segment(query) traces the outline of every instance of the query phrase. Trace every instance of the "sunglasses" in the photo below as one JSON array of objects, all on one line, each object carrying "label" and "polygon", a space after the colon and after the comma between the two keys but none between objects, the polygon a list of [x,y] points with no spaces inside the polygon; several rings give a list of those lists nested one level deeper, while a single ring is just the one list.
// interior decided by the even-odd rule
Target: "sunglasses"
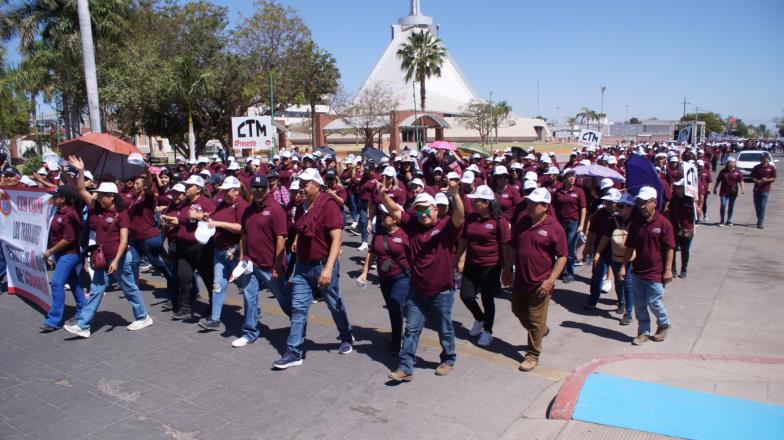
[{"label": "sunglasses", "polygon": [[268,191],[268,187],[266,186],[262,187],[254,187],[253,190],[252,188],[253,192],[259,192],[259,193]]},{"label": "sunglasses", "polygon": [[419,216],[424,217],[429,216],[431,215],[431,211],[429,207],[428,208],[422,209],[417,208],[416,211],[416,215]]}]

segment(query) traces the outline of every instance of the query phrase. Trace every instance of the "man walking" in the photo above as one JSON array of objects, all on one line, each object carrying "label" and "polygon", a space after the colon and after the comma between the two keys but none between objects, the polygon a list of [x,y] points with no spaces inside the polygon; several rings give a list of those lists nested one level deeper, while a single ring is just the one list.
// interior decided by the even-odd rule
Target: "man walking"
[{"label": "man walking", "polygon": [[[635,312],[639,325],[637,337],[632,341],[632,345],[640,345],[649,340],[660,342],[664,340],[670,327],[669,317],[662,301],[665,285],[673,280],[672,267],[675,244],[674,230],[670,221],[656,211],[657,193],[653,187],[643,186],[636,197],[636,204],[642,215],[631,222],[626,242],[626,251],[619,275],[622,280],[627,276],[626,267],[634,255],[632,279],[632,288],[635,305]],[[650,335],[650,316],[647,309],[650,308],[657,320],[657,329],[656,334]]]},{"label": "man walking", "polygon": [[777,179],[776,170],[774,166],[770,164],[770,155],[762,153],[761,163],[757,165],[752,169],[751,176],[754,183],[753,194],[753,198],[757,221],[757,229],[763,229],[763,225],[768,196],[771,188],[772,183]]}]

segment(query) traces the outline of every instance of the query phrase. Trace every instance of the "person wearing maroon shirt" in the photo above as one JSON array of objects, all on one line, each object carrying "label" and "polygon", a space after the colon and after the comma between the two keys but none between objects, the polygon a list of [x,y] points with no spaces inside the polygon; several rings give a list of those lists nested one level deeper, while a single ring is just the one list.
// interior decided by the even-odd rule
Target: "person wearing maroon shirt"
[{"label": "person wearing maroon shirt", "polygon": [[243,335],[231,343],[234,348],[242,347],[257,340],[260,334],[259,325],[259,292],[262,287],[268,287],[276,298],[282,310],[289,316],[291,315],[290,303],[285,296],[284,276],[285,246],[288,229],[286,214],[283,207],[270,196],[269,182],[266,176],[254,176],[251,183],[253,200],[241,217],[242,233],[239,257],[243,264],[253,268],[240,276],[237,281],[244,298],[244,312]]},{"label": "person wearing maroon shirt", "polygon": [[372,263],[376,262],[378,272],[380,288],[389,316],[391,328],[391,339],[388,345],[390,353],[397,356],[401,347],[404,322],[403,318],[410,285],[410,264],[407,256],[410,250],[410,243],[408,237],[383,204],[381,204],[377,213],[377,220],[380,225],[372,239],[370,248],[361,273],[357,279],[360,285],[367,283],[367,276]]},{"label": "person wearing maroon shirt", "polygon": [[342,211],[348,200],[348,194],[345,188],[338,183],[337,172],[333,168],[325,172],[323,176],[326,184],[324,191],[333,197],[341,210]]},{"label": "person wearing maroon shirt", "polygon": [[668,157],[668,167],[666,173],[666,178],[671,187],[675,182],[683,178],[683,168],[678,156],[679,155],[674,154]]},{"label": "person wearing maroon shirt", "polygon": [[583,231],[587,213],[587,206],[586,197],[584,191],[575,185],[576,179],[576,174],[574,169],[567,169],[563,175],[563,185],[554,192],[552,198],[557,220],[566,232],[569,253],[566,266],[563,271],[563,282],[568,283],[574,281],[574,269],[577,258],[576,253],[577,242],[579,234]]},{"label": "person wearing maroon shirt", "polygon": [[376,190],[377,181],[375,168],[369,164],[363,174],[358,186],[359,190],[359,204],[358,208],[359,214],[359,222],[358,226],[362,242],[357,251],[362,252],[368,250],[368,241],[369,227],[371,220],[369,217],[369,206],[372,201],[373,196]]},{"label": "person wearing maroon shirt", "polygon": [[[670,320],[662,300],[665,287],[673,279],[672,266],[675,244],[675,239],[672,223],[656,211],[657,193],[653,187],[643,186],[639,191],[635,199],[642,216],[631,222],[625,244],[626,251],[619,275],[621,280],[631,275],[633,295],[635,303],[635,314],[638,321],[638,335],[632,341],[632,345],[640,345],[650,340],[659,342],[664,340],[670,327]],[[655,334],[650,334],[651,328],[649,308],[657,319],[657,330]],[[632,274],[626,274],[626,267],[633,257]]]},{"label": "person wearing maroon shirt", "polygon": [[134,189],[135,183],[136,178],[127,178],[123,183],[123,187],[120,191],[120,196],[122,197],[124,205],[126,208],[130,206],[137,195]]},{"label": "person wearing maroon shirt", "polygon": [[[736,161],[735,157],[730,156],[727,160],[725,167],[718,173],[713,190],[713,194],[719,194],[720,198],[720,221],[717,226],[732,226],[732,218],[736,199],[738,195],[738,188],[743,195],[745,191],[744,179],[741,173],[736,167]],[[727,215],[725,224],[725,211]]]},{"label": "person wearing maroon shirt", "polygon": [[[466,217],[465,225],[457,248],[458,272],[463,273],[460,291],[461,300],[476,320],[468,334],[473,337],[479,336],[477,344],[484,347],[489,346],[493,339],[493,328],[495,313],[494,297],[501,292],[500,276],[503,262],[503,249],[510,242],[510,224],[502,215],[493,191],[486,184],[478,187],[474,193],[466,195],[473,205],[473,212]],[[477,302],[477,293],[481,293],[482,309]],[[465,259],[460,259],[465,251]]]},{"label": "person wearing maroon shirt", "polygon": [[477,183],[474,172],[468,170],[463,173],[460,182],[460,196],[463,203],[465,214],[467,216],[473,212],[473,208],[471,200],[466,196],[469,194],[473,194],[475,187],[481,186],[481,183]]},{"label": "person wearing maroon shirt", "polygon": [[195,234],[199,221],[206,221],[215,208],[214,202],[203,194],[204,188],[204,181],[199,175],[193,175],[184,182],[186,199],[176,218],[162,216],[162,220],[178,225],[176,238],[177,260],[177,276],[179,287],[176,309],[172,315],[173,320],[186,320],[192,318],[192,303],[195,298],[193,293],[199,291],[194,284],[194,273],[196,269],[208,291],[210,308],[212,304],[212,288],[214,280],[213,271],[213,250],[212,239],[205,244],[197,240]]},{"label": "person wearing maroon shirt", "polygon": [[[693,199],[685,195],[685,179],[674,182],[673,191],[673,197],[670,204],[670,209],[667,217],[672,224],[677,246],[681,253],[681,271],[678,277],[686,279],[690,253],[690,248],[694,234],[695,226],[695,204]],[[674,256],[673,261],[672,270],[673,274],[677,273],[677,264]]]},{"label": "person wearing maroon shirt", "polygon": [[147,166],[143,175],[138,176],[134,181],[132,193],[136,196],[130,202],[127,208],[129,219],[129,251],[131,258],[131,264],[135,278],[139,280],[139,268],[141,257],[146,256],[148,262],[160,272],[166,280],[168,290],[173,293],[176,288],[176,283],[168,267],[163,261],[161,257],[163,250],[163,242],[158,227],[155,209],[158,203],[158,195],[149,170],[149,166]]},{"label": "person wearing maroon shirt", "polygon": [[763,225],[768,197],[772,183],[775,182],[777,176],[775,167],[770,164],[770,156],[763,152],[760,164],[756,165],[751,172],[751,177],[754,183],[753,194],[755,211],[757,219],[757,229],[763,229]]},{"label": "person wearing maroon shirt", "polygon": [[338,259],[342,242],[342,214],[333,197],[320,191],[324,183],[317,170],[311,168],[302,172],[299,177],[300,188],[305,194],[304,203],[297,210],[295,221],[296,237],[293,246],[296,257],[296,264],[290,283],[291,325],[287,343],[287,350],[281,359],[272,363],[275,369],[283,369],[302,364],[303,347],[308,315],[315,292],[324,298],[339,332],[340,343],[338,354],[349,354],[352,350],[353,336],[346,309],[339,292],[339,273],[340,265]]},{"label": "person wearing maroon shirt", "polygon": [[700,196],[698,204],[698,223],[708,221],[707,209],[708,207],[707,200],[710,194],[710,185],[713,180],[710,165],[706,165],[703,160],[699,159],[696,161],[698,169],[698,191]]},{"label": "person wearing maroon shirt", "polygon": [[[590,283],[590,296],[585,306],[586,309],[593,310],[598,310],[597,306],[599,298],[602,292],[602,286],[607,275],[607,270],[610,264],[611,254],[607,248],[604,252],[600,254],[596,251],[604,230],[606,229],[615,211],[615,203],[621,198],[621,194],[616,188],[610,188],[602,198],[603,204],[593,215],[590,222],[583,255],[586,261],[593,261],[592,270],[592,275]],[[600,258],[594,258],[596,253]]]},{"label": "person wearing maroon shirt", "polygon": [[130,257],[126,252],[128,243],[129,223],[127,213],[123,211],[122,199],[115,183],[103,182],[96,190],[97,195],[95,199],[86,189],[84,179],[84,165],[82,160],[72,156],[68,160],[79,172],[76,182],[77,193],[90,210],[90,227],[96,231],[96,242],[104,254],[106,266],[101,268],[96,267],[92,279],[89,298],[73,324],[66,324],[63,328],[68,332],[84,338],[90,337],[90,327],[109,283],[108,275],[113,275],[120,285],[124,295],[133,310],[134,321],[126,328],[131,331],[140,330],[153,324],[153,320],[147,311],[140,291],[135,281],[131,267]]},{"label": "person wearing maroon shirt", "polygon": [[230,176],[225,179],[219,188],[219,192],[215,201],[216,205],[214,212],[210,216],[208,224],[216,230],[213,239],[213,270],[214,281],[211,287],[213,291],[211,313],[209,317],[202,318],[199,322],[199,326],[209,331],[221,329],[221,314],[230,275],[239,261],[239,253],[237,249],[240,241],[241,219],[248,205],[247,194],[237,178]]},{"label": "person wearing maroon shirt", "polygon": [[[555,282],[566,265],[568,252],[566,235],[563,228],[553,216],[548,214],[552,198],[550,193],[544,188],[537,188],[526,197],[528,212],[513,226],[510,245],[505,248],[504,265],[501,281],[505,284],[512,284],[512,311],[528,332],[527,353],[519,367],[520,371],[529,371],[537,367],[542,348],[542,339],[550,332],[547,323],[547,311],[550,298]],[[512,279],[512,267],[513,263],[515,267],[514,281]]]},{"label": "person wearing maroon shirt", "polygon": [[166,221],[167,218],[170,219],[178,216],[185,203],[186,199],[185,193],[186,189],[182,183],[177,183],[170,189],[168,194],[169,202],[164,206],[158,208],[161,212],[161,230],[166,240],[168,246],[169,264],[169,269],[175,281],[175,288],[168,292],[168,300],[164,306],[166,311],[173,310],[177,301],[179,286],[177,275],[176,240],[177,232],[179,225]]},{"label": "person wearing maroon shirt", "polygon": [[340,174],[340,184],[346,189],[348,198],[346,204],[349,209],[350,222],[346,222],[350,225],[351,229],[356,228],[355,224],[358,220],[358,216],[357,205],[358,205],[355,187],[354,173],[356,169],[354,165],[355,163],[353,159],[347,158],[344,163],[345,167]]},{"label": "person wearing maroon shirt", "polygon": [[494,168],[492,182],[490,186],[494,191],[498,203],[502,211],[502,215],[507,221],[511,221],[513,214],[515,205],[521,202],[522,198],[518,188],[508,183],[508,172],[506,166],[500,165]]},{"label": "person wearing maroon shirt", "polygon": [[70,187],[60,186],[52,195],[52,204],[58,209],[50,223],[50,227],[47,248],[43,255],[45,259],[53,257],[55,261],[55,265],[51,280],[51,288],[52,296],[50,308],[40,328],[45,332],[53,331],[59,329],[62,324],[65,300],[65,283],[69,285],[76,304],[76,316],[78,316],[86,301],[84,293],[79,283],[80,264],[81,262],[79,240],[81,225],[81,218],[74,208],[77,195]]},{"label": "person wearing maroon shirt", "polygon": [[453,209],[452,214],[439,219],[435,198],[426,193],[419,194],[412,204],[416,214],[412,216],[402,210],[388,195],[384,194],[382,202],[395,220],[400,222],[410,241],[409,260],[412,266],[410,288],[406,305],[406,329],[398,368],[387,376],[392,380],[398,382],[411,380],[420,334],[428,317],[434,321],[442,348],[440,365],[436,368],[436,375],[443,376],[451,372],[455,363],[456,355],[451,311],[454,300],[454,247],[464,222],[464,208],[458,193],[459,181],[449,181],[448,192]]}]

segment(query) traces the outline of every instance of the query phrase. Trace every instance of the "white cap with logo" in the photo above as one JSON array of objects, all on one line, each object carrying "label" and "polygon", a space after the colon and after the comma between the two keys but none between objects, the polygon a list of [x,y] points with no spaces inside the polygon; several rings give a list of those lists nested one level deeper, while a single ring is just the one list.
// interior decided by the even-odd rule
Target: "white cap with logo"
[{"label": "white cap with logo", "polygon": [[493,190],[489,186],[485,185],[481,185],[476,188],[475,192],[466,196],[469,198],[474,199],[478,199],[490,201],[494,200],[495,196]]},{"label": "white cap with logo", "polygon": [[545,188],[537,188],[528,195],[525,198],[533,202],[538,203],[544,203],[551,204],[551,195],[549,191]]},{"label": "white cap with logo", "polygon": [[647,186],[643,186],[640,190],[636,197],[636,199],[648,201],[649,200],[655,200],[657,197],[657,191],[653,187]]},{"label": "white cap with logo", "polygon": [[299,175],[299,179],[305,181],[313,181],[323,186],[324,182],[321,176],[318,171],[314,168],[308,168]]}]

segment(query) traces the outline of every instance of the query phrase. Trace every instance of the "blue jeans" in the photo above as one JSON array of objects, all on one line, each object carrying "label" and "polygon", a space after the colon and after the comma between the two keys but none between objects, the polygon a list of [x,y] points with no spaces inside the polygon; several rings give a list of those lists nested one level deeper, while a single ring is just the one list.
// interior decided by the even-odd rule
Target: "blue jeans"
[{"label": "blue jeans", "polygon": [[167,282],[167,288],[170,292],[177,288],[172,273],[169,268],[163,261],[160,255],[163,249],[163,241],[160,235],[142,240],[129,240],[129,252],[131,256],[131,264],[134,276],[138,281],[139,275],[139,270],[140,260],[142,255],[146,256],[150,264],[158,270],[163,275]]},{"label": "blue jeans", "polygon": [[602,255],[600,258],[599,263],[592,266],[592,276],[590,284],[590,295],[588,304],[592,305],[596,305],[602,292],[601,288],[611,259],[606,256],[608,255]]},{"label": "blue jeans", "polygon": [[222,309],[225,301],[225,297],[228,286],[228,280],[231,274],[238,262],[238,252],[235,251],[235,255],[232,260],[228,260],[228,250],[233,248],[227,249],[215,249],[213,253],[214,272],[213,275],[214,280],[212,288],[213,295],[213,299],[211,311],[211,320],[220,321]]},{"label": "blue jeans", "polygon": [[456,355],[454,332],[451,316],[452,306],[454,302],[454,289],[446,290],[432,297],[426,298],[410,288],[406,305],[406,330],[401,352],[399,369],[409,374],[413,374],[413,369],[416,359],[416,353],[421,332],[425,324],[427,318],[431,318],[438,333],[442,351],[440,355],[441,363],[455,365]]},{"label": "blue jeans", "polygon": [[76,316],[78,316],[86,302],[84,292],[79,283],[80,264],[81,262],[80,254],[76,253],[67,253],[54,256],[56,262],[51,281],[52,303],[43,324],[53,328],[60,328],[63,318],[65,299],[65,292],[64,287],[66,283],[69,285],[76,304]]},{"label": "blue jeans", "polygon": [[610,265],[613,271],[615,288],[619,303],[625,305],[625,313],[631,317],[634,305],[634,300],[632,286],[632,276],[633,272],[631,263],[628,263],[626,267],[626,278],[621,282],[619,275],[622,263],[617,262],[610,260]]},{"label": "blue jeans", "polygon": [[369,202],[359,200],[359,207],[358,205],[359,213],[359,226],[361,237],[363,243],[368,243],[368,229],[367,231],[368,223],[368,218],[367,214]]},{"label": "blue jeans", "polygon": [[578,222],[570,221],[562,224],[566,233],[568,248],[568,255],[567,262],[563,271],[563,275],[564,279],[574,279],[574,267],[576,260],[576,251],[578,235],[577,230]]},{"label": "blue jeans", "polygon": [[635,302],[635,312],[638,323],[638,334],[650,334],[651,330],[651,320],[648,311],[648,307],[652,311],[656,319],[659,328],[669,326],[669,317],[664,307],[662,299],[664,291],[664,285],[661,283],[644,280],[635,275],[632,275],[632,283],[633,295]]},{"label": "blue jeans", "polygon": [[403,321],[403,315],[408,295],[410,280],[406,275],[402,274],[394,277],[380,277],[380,288],[389,314],[391,329],[392,343],[395,347],[399,347],[402,341]]},{"label": "blue jeans", "polygon": [[[125,297],[131,306],[135,320],[141,320],[146,318],[148,314],[141,293],[136,284],[131,266],[131,258],[127,251],[124,255],[120,256],[121,262],[118,266],[117,271],[112,275],[120,285]],[[101,270],[95,270],[90,289],[90,295],[80,314],[78,315],[77,324],[81,329],[89,329],[92,321],[103,298],[105,291],[109,284],[109,276],[105,268]],[[113,259],[107,260],[107,264],[111,264]]]},{"label": "blue jeans", "polygon": [[350,193],[348,197],[347,206],[348,204],[351,220],[353,222],[358,222],[359,214],[358,210],[359,208],[359,195],[353,194],[355,193]]},{"label": "blue jeans", "polygon": [[339,293],[339,262],[336,262],[332,272],[331,282],[326,288],[320,289],[317,285],[321,273],[324,267],[321,262],[311,263],[297,262],[290,282],[291,286],[290,293],[290,301],[285,301],[291,304],[291,327],[287,342],[288,351],[301,358],[303,354],[302,347],[306,333],[308,313],[312,302],[314,292],[318,292],[325,300],[339,332],[340,341],[352,343],[352,328],[349,322],[346,310]]},{"label": "blue jeans", "polygon": [[732,218],[734,207],[735,202],[738,194],[731,194],[728,196],[720,196],[720,223],[725,223],[725,209],[727,214],[726,218],[726,222],[732,222]]},{"label": "blue jeans", "polygon": [[754,204],[757,220],[757,226],[763,226],[767,202],[769,193],[767,192],[762,192],[755,191],[753,194],[753,198]]},{"label": "blue jeans", "polygon": [[254,266],[253,273],[244,275],[238,279],[238,285],[243,290],[244,302],[244,311],[243,336],[249,341],[255,341],[260,336],[260,331],[258,327],[259,311],[259,292],[261,288],[265,286],[269,288],[278,301],[281,308],[288,316],[291,316],[291,310],[290,299],[285,292],[285,287],[282,273],[277,280],[271,280],[271,270],[265,270]]}]

